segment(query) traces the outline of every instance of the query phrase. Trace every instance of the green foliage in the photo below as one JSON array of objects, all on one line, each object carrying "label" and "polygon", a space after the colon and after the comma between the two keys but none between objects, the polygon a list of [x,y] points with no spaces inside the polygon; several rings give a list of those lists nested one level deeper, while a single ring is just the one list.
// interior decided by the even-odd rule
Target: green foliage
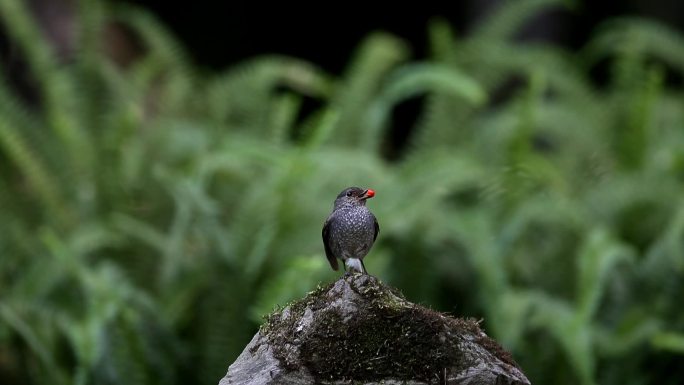
[{"label": "green foliage", "polygon": [[[256,330],[261,316],[336,276],[323,258],[320,230],[336,192],[349,185],[372,186],[379,194],[370,204],[381,225],[380,237],[366,264],[369,271],[401,289],[409,299],[464,316],[482,317],[487,331],[510,350],[534,383],[575,384],[677,384],[682,376],[684,317],[679,304],[684,280],[684,90],[665,81],[684,72],[684,41],[679,34],[647,20],[619,19],[605,25],[579,54],[547,45],[515,41],[514,34],[540,9],[558,5],[560,1],[510,1],[468,36],[456,38],[448,25],[436,19],[429,26],[431,57],[413,62],[403,41],[384,32],[368,36],[340,78],[295,58],[268,56],[253,58],[219,74],[200,73],[167,30],[146,12],[123,5],[84,1],[79,4],[78,48],[72,61],[60,63],[20,0],[0,1],[1,21],[26,61],[40,98],[33,105],[20,97],[7,78],[0,81],[0,372],[2,383],[113,384],[216,383]],[[138,38],[146,53],[127,67],[116,66],[96,37],[110,21],[126,25]],[[396,111],[409,98],[424,106],[397,161],[383,158]],[[608,84],[594,86],[590,72],[604,61],[610,66]],[[308,114],[301,107],[305,97],[316,100],[321,108]]]}]

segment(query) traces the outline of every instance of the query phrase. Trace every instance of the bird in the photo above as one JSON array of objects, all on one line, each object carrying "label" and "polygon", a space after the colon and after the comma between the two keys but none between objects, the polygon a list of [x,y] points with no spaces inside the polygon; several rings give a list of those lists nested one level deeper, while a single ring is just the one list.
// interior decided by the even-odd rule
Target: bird
[{"label": "bird", "polygon": [[348,187],[339,193],[334,202],[333,210],[324,223],[322,231],[323,242],[326,256],[333,270],[339,270],[337,259],[343,260],[345,271],[355,273],[368,274],[362,261],[373,245],[379,233],[379,226],[376,218],[366,206],[366,200],[375,196],[375,191],[371,189],[364,189],[357,187]]}]

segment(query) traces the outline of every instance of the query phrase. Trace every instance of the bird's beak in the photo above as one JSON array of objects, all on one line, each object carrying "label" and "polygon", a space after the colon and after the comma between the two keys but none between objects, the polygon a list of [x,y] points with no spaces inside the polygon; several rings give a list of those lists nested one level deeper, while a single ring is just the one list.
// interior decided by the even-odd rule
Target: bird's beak
[{"label": "bird's beak", "polygon": [[374,197],[375,193],[374,190],[370,189],[366,189],[363,194],[360,198],[360,200],[366,200],[366,199]]}]

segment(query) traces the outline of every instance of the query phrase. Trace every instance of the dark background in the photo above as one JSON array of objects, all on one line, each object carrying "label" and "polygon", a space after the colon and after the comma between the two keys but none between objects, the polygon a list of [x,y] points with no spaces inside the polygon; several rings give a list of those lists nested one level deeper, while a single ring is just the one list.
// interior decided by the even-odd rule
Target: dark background
[{"label": "dark background", "polygon": [[[161,0],[137,0],[128,2],[143,6],[156,14],[183,42],[198,64],[215,69],[219,69],[248,57],[264,53],[279,53],[306,59],[332,72],[340,72],[354,48],[370,31],[384,30],[406,39],[414,50],[415,57],[424,57],[427,20],[436,16],[448,19],[458,32],[466,34],[480,19],[502,2],[497,0],[446,2],[397,2],[383,7],[368,2],[318,3],[295,5],[289,2],[268,3],[258,2],[173,2]],[[684,2],[676,0],[634,0],[630,1],[584,1],[575,3],[566,10],[546,12],[531,23],[521,37],[555,42],[570,48],[579,48],[585,43],[593,31],[606,19],[617,16],[640,16],[659,20],[682,31],[684,27]]]}]

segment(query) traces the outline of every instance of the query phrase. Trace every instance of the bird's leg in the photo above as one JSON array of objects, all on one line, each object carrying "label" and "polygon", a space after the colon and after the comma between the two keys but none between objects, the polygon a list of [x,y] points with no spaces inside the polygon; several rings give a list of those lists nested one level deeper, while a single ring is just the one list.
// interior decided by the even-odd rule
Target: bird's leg
[{"label": "bird's leg", "polygon": [[349,267],[349,270],[352,274],[357,273],[363,274],[365,273],[365,269],[361,260],[362,259],[356,258],[347,258],[345,261],[345,267]]},{"label": "bird's leg", "polygon": [[343,277],[347,277],[352,274],[347,270],[346,260],[342,260],[342,264],[344,271]]}]

